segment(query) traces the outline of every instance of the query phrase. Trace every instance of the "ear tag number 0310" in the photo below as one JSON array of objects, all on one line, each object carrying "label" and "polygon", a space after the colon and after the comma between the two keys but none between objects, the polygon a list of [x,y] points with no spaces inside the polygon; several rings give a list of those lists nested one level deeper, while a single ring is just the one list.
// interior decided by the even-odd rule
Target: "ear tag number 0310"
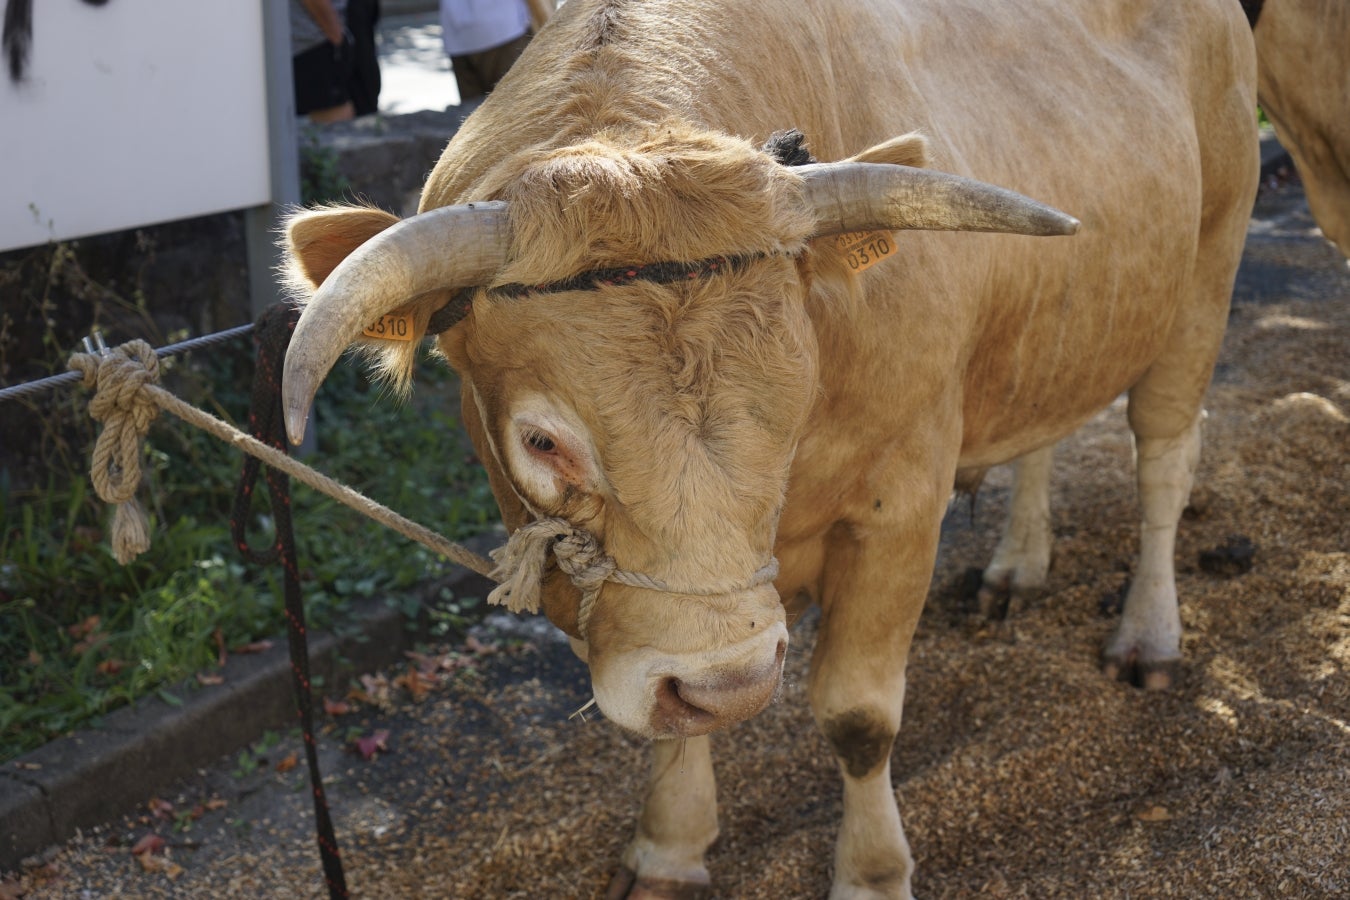
[{"label": "ear tag number 0310", "polygon": [[854,272],[862,272],[887,258],[896,252],[896,247],[892,233],[884,231],[872,231],[868,232],[850,232],[839,234],[835,239],[836,248],[843,254],[850,269]]},{"label": "ear tag number 0310", "polygon": [[395,312],[384,315],[364,329],[362,334],[367,337],[386,340],[401,341],[413,341],[414,330],[413,317],[410,313]]}]

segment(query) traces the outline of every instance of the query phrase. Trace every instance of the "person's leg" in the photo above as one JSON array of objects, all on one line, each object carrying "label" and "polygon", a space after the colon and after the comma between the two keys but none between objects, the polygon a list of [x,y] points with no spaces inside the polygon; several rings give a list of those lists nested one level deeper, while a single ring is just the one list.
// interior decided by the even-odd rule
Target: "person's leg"
[{"label": "person's leg", "polygon": [[349,94],[357,117],[378,112],[378,98],[381,87],[381,79],[376,42],[376,28],[380,15],[379,0],[348,0],[346,15],[347,26],[353,41],[352,75],[349,82]]},{"label": "person's leg", "polygon": [[346,43],[339,49],[326,41],[293,56],[293,74],[296,114],[309,116],[310,120],[319,123],[347,120],[353,117],[354,109],[348,93],[347,84],[351,58],[351,45]]}]

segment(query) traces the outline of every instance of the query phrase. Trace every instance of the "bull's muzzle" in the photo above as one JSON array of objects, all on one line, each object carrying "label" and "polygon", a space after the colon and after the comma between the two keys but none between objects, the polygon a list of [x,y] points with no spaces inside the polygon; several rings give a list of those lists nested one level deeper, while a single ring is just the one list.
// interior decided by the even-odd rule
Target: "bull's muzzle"
[{"label": "bull's muzzle", "polygon": [[673,674],[657,680],[655,686],[655,701],[651,719],[651,729],[656,733],[673,737],[687,737],[704,734],[750,718],[764,709],[776,694],[781,678],[787,643],[785,639],[778,641],[772,659],[756,667],[736,671],[707,673],[699,677],[686,679]]}]

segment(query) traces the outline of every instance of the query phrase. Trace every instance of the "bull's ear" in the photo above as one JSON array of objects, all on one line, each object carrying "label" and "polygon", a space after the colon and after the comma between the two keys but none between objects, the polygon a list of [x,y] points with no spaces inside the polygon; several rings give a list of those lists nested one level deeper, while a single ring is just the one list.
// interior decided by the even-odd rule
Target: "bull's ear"
[{"label": "bull's ear", "polygon": [[867,149],[851,157],[851,161],[909,166],[914,167],[927,167],[929,162],[928,141],[922,134],[910,133],[896,137]]},{"label": "bull's ear", "polygon": [[317,288],[348,255],[375,235],[398,222],[399,217],[378,208],[359,206],[332,206],[299,211],[286,222],[283,244],[287,259],[287,277],[292,287],[307,295]]}]

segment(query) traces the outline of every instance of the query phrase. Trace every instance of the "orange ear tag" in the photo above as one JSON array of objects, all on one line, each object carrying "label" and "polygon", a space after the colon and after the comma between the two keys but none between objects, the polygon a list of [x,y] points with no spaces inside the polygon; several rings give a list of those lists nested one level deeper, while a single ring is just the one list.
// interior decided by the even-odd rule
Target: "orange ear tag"
[{"label": "orange ear tag", "polygon": [[895,253],[896,247],[893,236],[889,231],[871,231],[869,232],[848,232],[837,235],[835,239],[836,248],[843,254],[852,272],[862,272],[887,258]]},{"label": "orange ear tag", "polygon": [[364,336],[379,339],[397,341],[413,341],[414,327],[412,313],[396,312],[385,315],[364,329],[362,333]]}]

